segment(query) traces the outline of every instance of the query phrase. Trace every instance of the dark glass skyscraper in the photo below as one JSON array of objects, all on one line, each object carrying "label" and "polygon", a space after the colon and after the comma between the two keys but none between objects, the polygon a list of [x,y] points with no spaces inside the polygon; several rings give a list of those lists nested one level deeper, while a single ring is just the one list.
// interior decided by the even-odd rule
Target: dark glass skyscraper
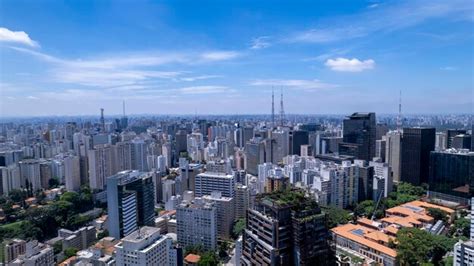
[{"label": "dark glass skyscraper", "polygon": [[417,127],[413,128],[404,128],[403,131],[402,141],[401,170],[401,176],[400,181],[408,182],[415,185],[419,185],[428,182],[429,168],[430,152],[435,150],[435,128],[424,128]]},{"label": "dark glass skyscraper", "polygon": [[453,201],[460,201],[467,202],[470,198],[474,196],[474,152],[450,150],[444,151],[435,151],[431,152],[430,156],[429,187],[429,191],[432,193],[436,193],[434,196]]},{"label": "dark glass skyscraper", "polygon": [[376,132],[376,120],[375,113],[355,113],[343,120],[343,142],[339,144],[339,154],[353,156],[358,159],[369,161],[375,156]]},{"label": "dark glass skyscraper", "polygon": [[308,135],[308,131],[299,130],[297,131],[293,131],[291,136],[290,134],[290,136],[292,149],[291,154],[300,155],[301,153],[301,145],[305,145],[308,144],[309,140]]},{"label": "dark glass skyscraper", "polygon": [[113,176],[107,178],[107,193],[108,215],[108,228],[110,235],[118,239],[123,237],[138,229],[139,226],[148,225],[154,225],[154,187],[151,173],[145,173],[134,170],[128,170],[120,172]]}]

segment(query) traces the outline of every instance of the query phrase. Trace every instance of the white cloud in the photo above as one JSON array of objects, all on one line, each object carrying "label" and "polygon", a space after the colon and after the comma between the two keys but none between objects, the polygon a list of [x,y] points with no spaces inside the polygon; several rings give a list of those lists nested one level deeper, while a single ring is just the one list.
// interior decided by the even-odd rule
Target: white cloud
[{"label": "white cloud", "polygon": [[350,59],[339,57],[341,58],[332,59],[328,59],[325,64],[328,67],[332,70],[336,71],[347,72],[361,72],[361,71],[373,69],[375,65],[375,61],[371,59],[360,61],[359,59],[355,58]]},{"label": "white cloud", "polygon": [[12,31],[6,28],[2,27],[0,27],[0,42],[5,42],[18,43],[26,45],[33,47],[37,47],[39,46],[37,42],[31,39],[27,33],[23,31]]},{"label": "white cloud", "polygon": [[35,96],[27,96],[27,99],[32,100],[39,100],[39,98]]},{"label": "white cloud", "polygon": [[322,82],[316,79],[311,80],[293,79],[257,79],[259,80],[252,81],[249,85],[256,86],[264,86],[269,87],[273,86],[282,87],[287,87],[295,89],[299,89],[307,91],[312,91],[322,89],[334,88],[338,86],[336,85]]},{"label": "white cloud", "polygon": [[183,77],[179,79],[183,81],[187,81],[191,82],[193,81],[209,79],[223,77],[219,75],[200,75],[202,76],[197,76]]},{"label": "white cloud", "polygon": [[270,37],[266,36],[263,36],[259,37],[252,39],[251,45],[250,49],[255,49],[253,50],[267,48],[271,46],[271,44],[269,41]]},{"label": "white cloud", "polygon": [[395,2],[391,5],[379,5],[377,8],[373,5],[364,12],[359,14],[334,18],[320,22],[316,27],[303,31],[297,32],[286,39],[289,42],[320,43],[332,42],[362,37],[366,36],[373,33],[386,32],[402,29],[417,25],[431,19],[447,18],[453,20],[461,20],[474,21],[474,6],[470,0],[456,0],[446,1],[442,0],[420,1],[415,1]]},{"label": "white cloud", "polygon": [[183,94],[212,94],[228,92],[234,92],[231,90],[229,90],[229,88],[225,86],[192,86],[190,87],[186,87],[178,89],[176,90],[179,92]]},{"label": "white cloud", "polygon": [[165,80],[176,82],[189,82],[220,77],[217,75],[198,75],[194,76],[190,75],[188,71],[165,71],[153,70],[159,67],[180,67],[231,59],[240,55],[238,52],[230,51],[218,51],[201,53],[197,52],[192,53],[188,52],[172,52],[168,53],[160,52],[151,52],[133,53],[120,55],[95,57],[90,59],[77,59],[75,60],[60,58],[36,51],[18,47],[10,47],[11,49],[34,56],[43,61],[49,63],[53,66],[49,71],[51,80],[55,82],[110,89],[115,89],[115,91],[134,91],[152,89],[156,89],[156,83]]},{"label": "white cloud", "polygon": [[239,53],[235,51],[213,51],[211,52],[206,52],[201,54],[201,59],[203,59],[205,61],[220,61],[233,59],[241,55]]},{"label": "white cloud", "polygon": [[449,71],[454,71],[458,69],[457,67],[451,66],[447,66],[439,68],[442,70]]}]

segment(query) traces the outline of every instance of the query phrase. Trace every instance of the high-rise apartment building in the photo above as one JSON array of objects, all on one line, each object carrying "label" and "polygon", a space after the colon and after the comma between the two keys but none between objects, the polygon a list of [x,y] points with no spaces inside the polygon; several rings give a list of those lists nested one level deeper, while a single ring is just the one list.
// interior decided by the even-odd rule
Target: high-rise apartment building
[{"label": "high-rise apartment building", "polygon": [[206,195],[211,195],[212,192],[217,191],[221,192],[223,197],[234,197],[235,178],[233,174],[229,174],[218,172],[204,172],[196,175],[195,180],[195,196],[200,197]]},{"label": "high-rise apartment building", "polygon": [[91,189],[104,189],[106,182],[106,178],[115,174],[117,170],[116,164],[115,147],[116,146],[108,145],[99,145],[95,146],[93,150],[88,151],[89,180],[89,184]]},{"label": "high-rise apartment building", "polygon": [[248,211],[245,230],[243,236],[241,264],[246,265],[330,265],[330,251],[328,243],[329,235],[326,226],[326,217],[314,200],[306,197],[303,192],[296,190],[289,190],[257,195],[254,208]]},{"label": "high-rise apartment building", "polygon": [[79,190],[81,186],[80,167],[80,160],[79,156],[66,156],[63,161],[64,163],[65,180],[66,190],[71,191],[77,191]]},{"label": "high-rise apartment building", "polygon": [[108,215],[108,228],[110,235],[118,239],[129,234],[138,229],[139,226],[154,224],[154,187],[151,173],[145,173],[134,170],[129,170],[120,172],[107,178],[107,193]]},{"label": "high-rise apartment building", "polygon": [[402,136],[401,132],[396,131],[392,131],[386,134],[386,149],[385,162],[387,162],[391,168],[394,182],[399,182],[401,173],[401,160]]},{"label": "high-rise apartment building", "polygon": [[206,195],[202,197],[205,200],[213,203],[216,208],[217,214],[217,228],[218,238],[225,240],[231,240],[231,235],[232,229],[235,218],[235,203],[234,198],[222,197],[220,192],[214,192],[210,195]]},{"label": "high-rise apartment building", "polygon": [[201,245],[206,250],[215,250],[217,247],[217,231],[218,233],[217,209],[212,202],[208,202],[201,198],[197,198],[192,201],[184,201],[177,207],[176,212],[177,231],[178,243],[185,248],[190,246]]},{"label": "high-rise apartment building", "polygon": [[250,195],[250,191],[248,187],[242,184],[238,183],[236,184],[235,193],[235,218],[238,219],[246,218],[247,209],[249,208]]}]

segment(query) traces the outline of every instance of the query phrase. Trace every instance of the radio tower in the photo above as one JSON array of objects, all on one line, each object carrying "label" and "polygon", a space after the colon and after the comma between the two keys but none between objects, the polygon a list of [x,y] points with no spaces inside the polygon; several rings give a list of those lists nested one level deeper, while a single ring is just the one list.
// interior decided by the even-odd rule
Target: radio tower
[{"label": "radio tower", "polygon": [[284,125],[285,117],[284,107],[283,100],[283,94],[281,89],[281,93],[280,108],[280,126],[283,126]]},{"label": "radio tower", "polygon": [[402,126],[402,120],[401,113],[402,109],[401,96],[401,91],[400,89],[399,98],[399,107],[397,119],[397,131],[400,132],[401,132]]},{"label": "radio tower", "polygon": [[105,132],[105,124],[104,113],[104,109],[102,108],[100,108],[101,114],[100,122],[101,124],[101,128],[102,132]]},{"label": "radio tower", "polygon": [[275,125],[275,117],[274,102],[274,90],[272,86],[272,111],[271,109],[272,113],[272,118],[271,116],[272,122],[272,129]]},{"label": "radio tower", "polygon": [[123,117],[126,117],[125,108],[125,100],[123,100]]}]

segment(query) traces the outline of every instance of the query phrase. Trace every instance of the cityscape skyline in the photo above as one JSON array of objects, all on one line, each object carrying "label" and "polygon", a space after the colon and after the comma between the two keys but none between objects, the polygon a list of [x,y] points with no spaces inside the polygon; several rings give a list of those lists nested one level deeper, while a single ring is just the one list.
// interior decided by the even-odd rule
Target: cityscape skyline
[{"label": "cityscape skyline", "polygon": [[127,101],[127,114],[201,115],[206,114],[270,114],[272,88],[278,93],[283,89],[286,114],[348,114],[357,111],[398,114],[399,90],[403,92],[403,114],[472,113],[474,95],[472,75],[473,63],[472,42],[473,7],[466,1],[364,1],[346,3],[309,2],[298,6],[285,1],[271,8],[267,2],[217,4],[213,2],[179,4],[170,2],[154,3],[143,1],[136,5],[129,2],[40,3],[3,1],[1,5],[0,40],[0,91],[2,98],[0,110],[1,117],[65,115],[97,115],[99,108],[105,108],[106,114],[122,114],[122,100]]}]

